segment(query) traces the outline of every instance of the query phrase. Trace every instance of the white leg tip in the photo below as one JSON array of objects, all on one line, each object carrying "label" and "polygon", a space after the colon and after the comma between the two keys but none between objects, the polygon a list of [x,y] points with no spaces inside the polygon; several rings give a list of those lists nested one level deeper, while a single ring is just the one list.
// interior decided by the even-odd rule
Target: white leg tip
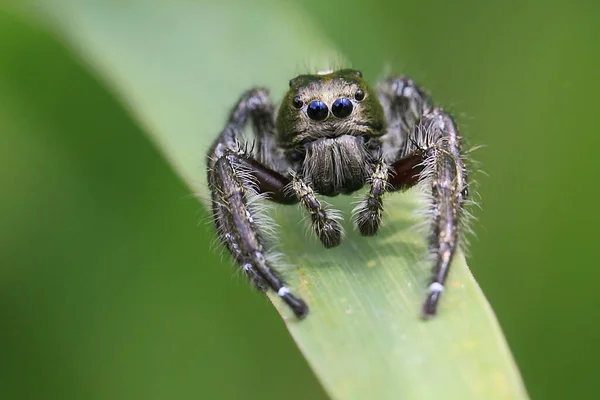
[{"label": "white leg tip", "polygon": [[438,293],[443,291],[444,290],[444,286],[441,283],[437,282],[433,282],[429,287],[429,291],[432,292]]},{"label": "white leg tip", "polygon": [[283,286],[277,292],[280,297],[282,297],[288,294],[289,294],[289,289],[287,287]]}]

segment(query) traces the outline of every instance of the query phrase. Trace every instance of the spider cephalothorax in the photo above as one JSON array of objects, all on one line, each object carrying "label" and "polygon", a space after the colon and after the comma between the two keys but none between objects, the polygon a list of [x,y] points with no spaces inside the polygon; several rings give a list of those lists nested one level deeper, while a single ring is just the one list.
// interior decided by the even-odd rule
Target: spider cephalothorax
[{"label": "spider cephalothorax", "polygon": [[[460,140],[456,126],[450,116],[434,106],[422,90],[407,77],[391,77],[381,81],[375,90],[364,81],[359,70],[344,69],[339,71],[299,76],[289,82],[289,89],[278,109],[273,106],[265,89],[252,89],[243,94],[230,116],[228,123],[209,151],[208,180],[212,195],[213,216],[221,241],[255,285],[262,291],[273,289],[288,304],[300,319],[308,313],[308,307],[302,300],[293,296],[270,261],[264,242],[264,234],[256,224],[254,201],[257,195],[282,204],[300,204],[309,213],[315,233],[326,248],[337,246],[343,238],[343,232],[335,212],[323,208],[318,197],[352,193],[368,184],[369,189],[353,212],[355,223],[363,236],[375,236],[381,223],[384,194],[407,188],[421,182],[430,188],[432,225],[430,247],[434,262],[434,274],[423,310],[424,315],[429,316],[435,313],[452,258],[458,244],[459,226],[467,191],[466,171],[462,160]],[[238,141],[248,119],[253,123],[256,151],[249,151]]]},{"label": "spider cephalothorax", "polygon": [[343,70],[333,74],[299,76],[290,82],[290,88],[283,101],[278,113],[276,123],[276,144],[283,149],[288,158],[302,161],[301,165],[297,164],[295,169],[301,170],[305,180],[312,183],[312,188],[321,195],[332,196],[342,193],[350,193],[362,187],[369,175],[369,152],[365,144],[370,140],[377,141],[384,132],[385,121],[382,107],[376,96],[371,95],[372,91],[362,79],[360,72],[349,70]]}]

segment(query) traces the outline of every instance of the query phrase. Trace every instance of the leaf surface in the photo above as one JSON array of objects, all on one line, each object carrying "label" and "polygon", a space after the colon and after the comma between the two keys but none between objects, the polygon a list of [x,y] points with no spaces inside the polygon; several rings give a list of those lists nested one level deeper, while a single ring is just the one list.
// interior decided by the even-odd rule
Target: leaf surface
[{"label": "leaf surface", "polygon": [[[271,297],[297,344],[331,397],[338,399],[527,399],[521,379],[492,310],[469,271],[461,252],[456,256],[437,318],[423,322],[419,314],[431,268],[423,262],[426,248],[425,236],[412,228],[418,221],[414,215],[420,199],[415,191],[385,197],[385,225],[376,238],[362,238],[354,231],[349,220],[352,198],[337,198],[330,201],[344,212],[347,235],[342,245],[332,250],[325,250],[304,230],[301,213],[294,207],[274,207],[274,215],[279,226],[279,249],[293,269],[286,273],[292,290],[308,302],[311,312],[307,319],[297,322],[275,295]],[[205,153],[224,123],[227,113],[242,91],[252,86],[268,86],[276,99],[280,97],[289,79],[297,74],[339,62],[342,57],[323,39],[325,35],[292,3],[264,0],[248,3],[175,1],[168,3],[133,1],[71,1],[37,2],[36,20],[45,23],[70,45],[112,89],[145,129],[193,192],[206,200]]]}]

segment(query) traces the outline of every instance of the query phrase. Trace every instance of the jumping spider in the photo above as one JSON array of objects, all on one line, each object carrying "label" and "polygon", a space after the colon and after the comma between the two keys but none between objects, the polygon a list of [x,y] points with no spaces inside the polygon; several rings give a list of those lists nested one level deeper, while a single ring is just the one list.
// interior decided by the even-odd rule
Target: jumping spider
[{"label": "jumping spider", "polygon": [[[423,308],[423,316],[434,316],[459,238],[459,224],[467,194],[467,176],[461,153],[461,142],[456,125],[449,115],[434,105],[422,89],[408,77],[387,77],[374,90],[365,82],[360,71],[348,69],[309,75],[301,75],[289,81],[289,89],[278,109],[272,104],[267,89],[255,88],[244,93],[232,111],[227,124],[210,149],[208,165],[208,181],[212,196],[212,212],[220,240],[255,286],[261,291],[274,290],[300,319],[309,313],[306,303],[292,294],[270,262],[264,243],[264,235],[256,221],[254,199],[263,197],[280,204],[299,204],[309,213],[315,233],[327,249],[341,244],[343,232],[335,213],[323,207],[317,195],[330,196],[353,193],[367,184],[369,189],[353,212],[354,221],[363,236],[375,236],[381,223],[383,206],[382,198],[385,193],[404,190],[421,182],[429,189],[431,224],[429,246],[434,266],[434,272]],[[241,144],[241,136],[248,119],[252,124],[255,140],[252,150]]]}]

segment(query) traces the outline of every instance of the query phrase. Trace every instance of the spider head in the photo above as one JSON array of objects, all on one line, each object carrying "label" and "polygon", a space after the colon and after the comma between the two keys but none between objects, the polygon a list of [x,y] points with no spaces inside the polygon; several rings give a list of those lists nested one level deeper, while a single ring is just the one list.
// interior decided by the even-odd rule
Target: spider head
[{"label": "spider head", "polygon": [[385,133],[385,122],[383,110],[375,91],[371,89],[363,79],[361,72],[351,69],[344,69],[339,71],[299,76],[290,81],[290,87],[279,109],[276,123],[278,144],[285,152],[294,167],[301,171],[317,192],[327,195],[335,195],[339,193],[349,193],[363,186],[368,174],[367,161],[369,157],[366,143],[373,138],[377,138]]},{"label": "spider head", "polygon": [[279,109],[276,123],[278,135],[278,141],[281,146],[288,149],[297,148],[320,139],[337,138],[346,135],[361,137],[366,141],[372,137],[381,136],[384,132],[385,120],[383,110],[375,92],[363,79],[360,71],[349,69],[343,69],[337,71],[306,75],[301,75],[289,81],[289,89],[283,100]]}]

